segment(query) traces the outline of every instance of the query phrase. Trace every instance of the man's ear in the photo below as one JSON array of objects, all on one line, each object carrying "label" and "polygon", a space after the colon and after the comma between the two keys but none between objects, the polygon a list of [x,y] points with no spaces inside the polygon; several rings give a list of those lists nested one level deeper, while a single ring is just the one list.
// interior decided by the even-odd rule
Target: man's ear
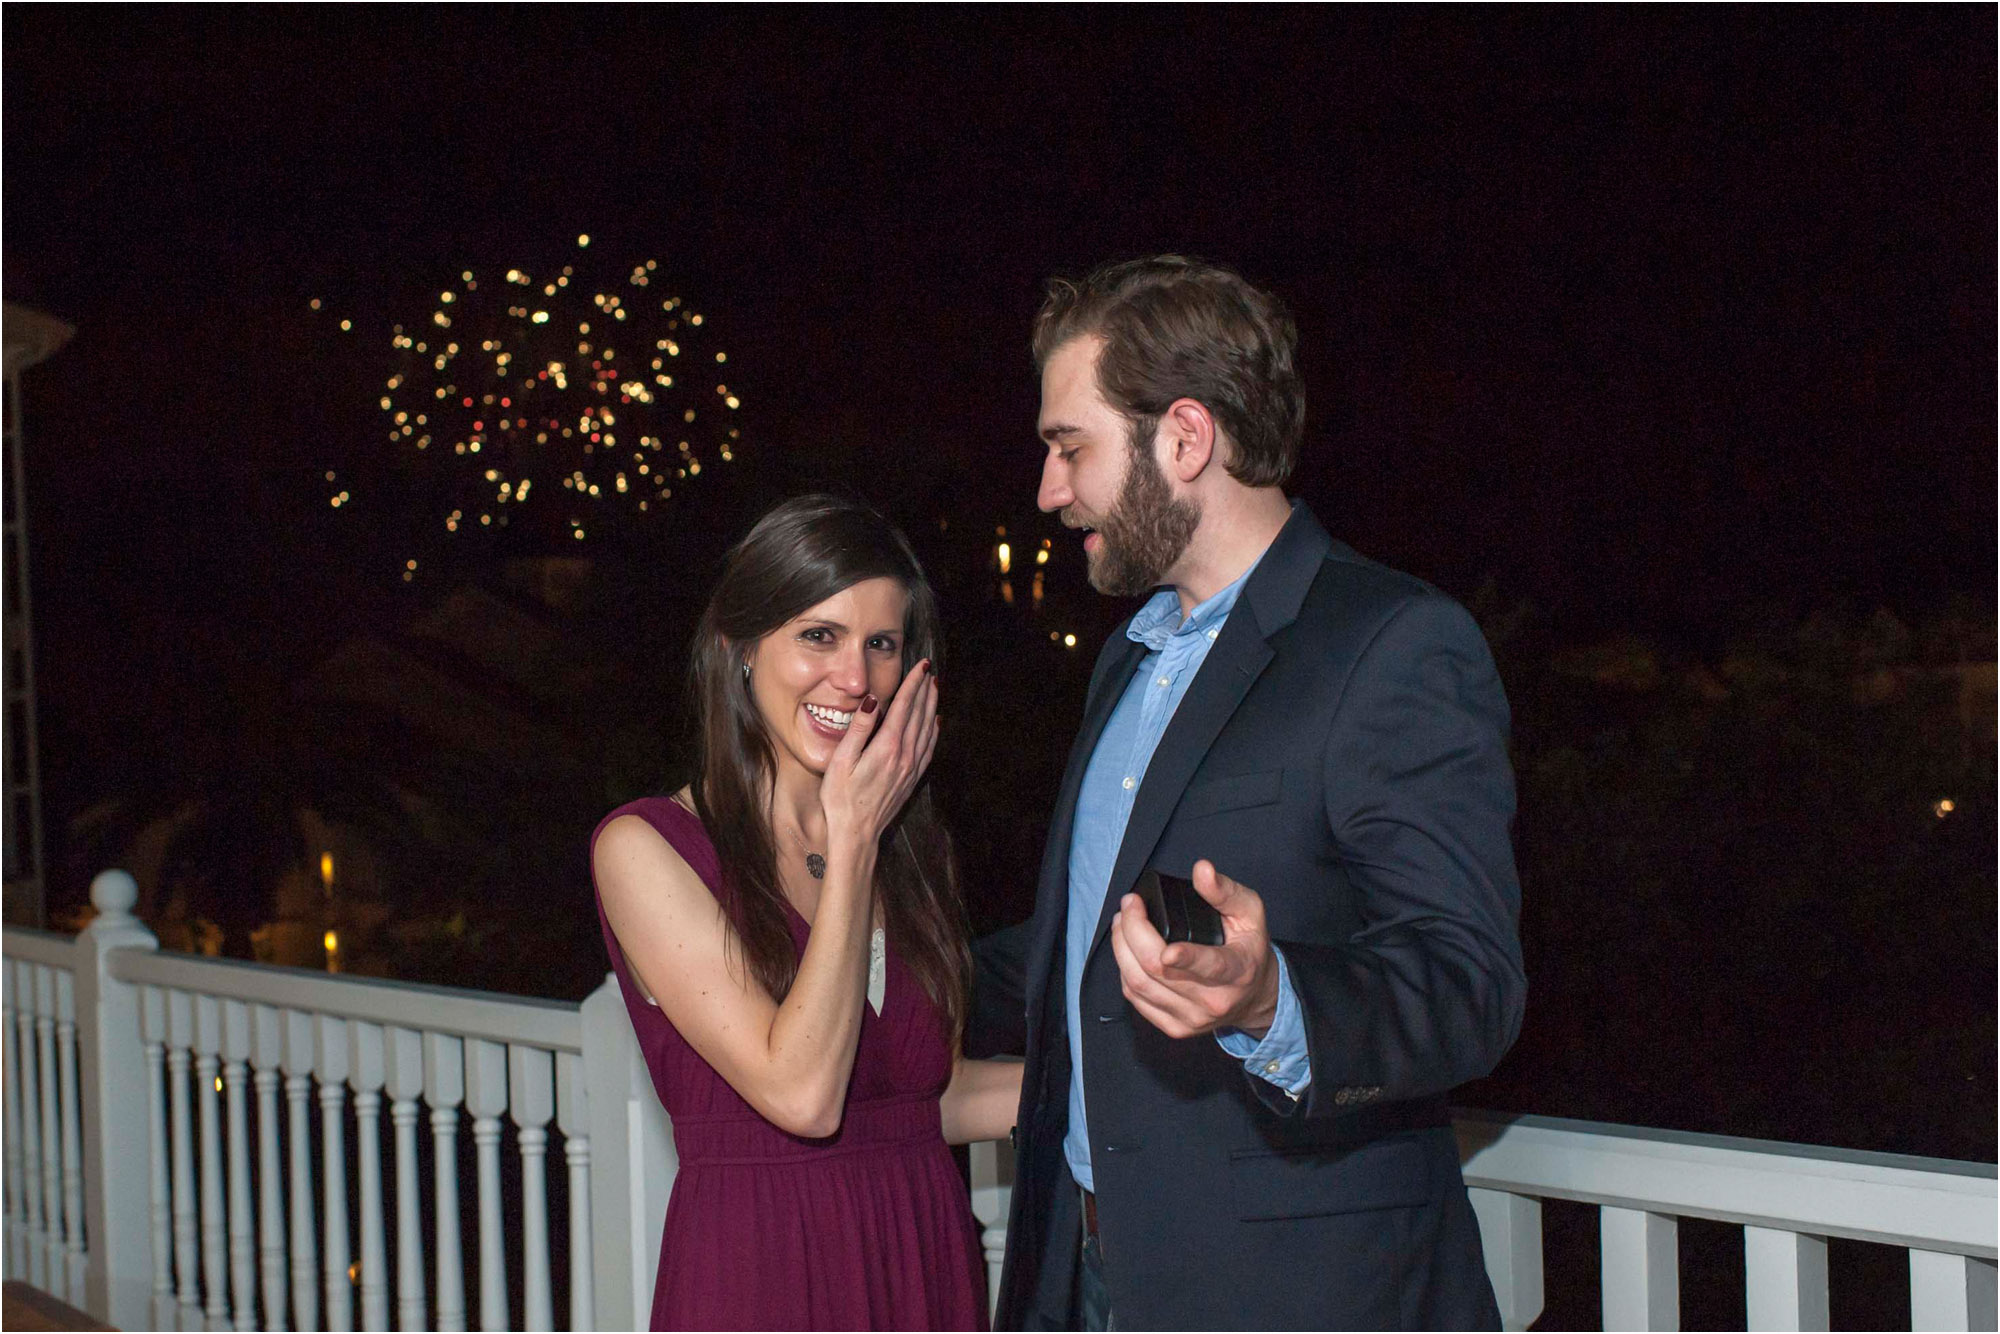
[{"label": "man's ear", "polygon": [[1161,429],[1169,443],[1168,456],[1163,462],[1164,471],[1183,483],[1192,483],[1215,461],[1218,443],[1216,423],[1210,411],[1197,400],[1183,397],[1170,404],[1163,415]]}]

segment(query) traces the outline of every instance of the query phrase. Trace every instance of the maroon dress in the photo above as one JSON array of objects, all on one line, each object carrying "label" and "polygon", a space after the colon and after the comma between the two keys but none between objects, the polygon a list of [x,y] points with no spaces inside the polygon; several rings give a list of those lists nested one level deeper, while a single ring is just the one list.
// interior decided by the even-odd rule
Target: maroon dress
[{"label": "maroon dress", "polygon": [[[864,1003],[857,1053],[840,1130],[824,1140],[789,1135],[760,1115],[689,1045],[634,981],[599,902],[606,947],[656,1090],[671,1119],[679,1164],[667,1214],[651,1315],[652,1329],[986,1329],[985,1273],[965,1187],[942,1137],[939,1098],[951,1076],[952,1056],[939,1015],[913,975],[891,954],[880,1016]],[[633,801],[606,816],[639,815],[667,840],[715,893],[720,881],[717,854],[696,816],[670,798]],[[803,953],[810,927],[788,909],[794,944]]]}]

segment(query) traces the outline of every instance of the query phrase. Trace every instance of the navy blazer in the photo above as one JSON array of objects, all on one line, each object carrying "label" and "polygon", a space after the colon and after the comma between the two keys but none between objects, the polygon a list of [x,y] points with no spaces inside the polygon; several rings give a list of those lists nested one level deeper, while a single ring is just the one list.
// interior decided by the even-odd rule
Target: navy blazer
[{"label": "navy blazer", "polygon": [[[1490,1071],[1516,1038],[1525,999],[1510,828],[1514,805],[1505,698],[1485,641],[1466,611],[1427,584],[1366,560],[1330,538],[1301,502],[1259,564],[1156,749],[1138,792],[1083,974],[1079,1013],[1105,1278],[1117,1322],[1128,1328],[1499,1328],[1444,1100],[1448,1090]],[[1012,936],[1024,958],[987,957],[1025,993],[1027,1062],[1016,1134],[1015,1180],[998,1327],[1070,1327],[1081,1208],[1062,1153],[1071,1071],[1063,962],[1071,825],[1090,754],[1145,651],[1119,628],[1101,651],[1049,831],[1034,918]],[[1199,857],[1259,893],[1303,1010],[1313,1081],[1299,1102],[1250,1074],[1209,1036],[1173,1041],[1130,1010],[1106,936],[1119,900],[1146,867],[1185,875]]]}]

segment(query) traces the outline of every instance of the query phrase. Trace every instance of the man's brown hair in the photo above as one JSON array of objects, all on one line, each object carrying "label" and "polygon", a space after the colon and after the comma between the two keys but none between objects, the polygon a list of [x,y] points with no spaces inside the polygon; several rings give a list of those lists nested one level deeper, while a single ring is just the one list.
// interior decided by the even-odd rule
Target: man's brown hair
[{"label": "man's brown hair", "polygon": [[1225,463],[1230,475],[1248,486],[1282,486],[1296,466],[1303,432],[1304,396],[1294,364],[1296,328],[1282,302],[1229,269],[1177,255],[1162,255],[1103,266],[1081,280],[1053,279],[1034,326],[1032,349],[1038,370],[1059,347],[1080,336],[1095,335],[1105,341],[1096,370],[1105,400],[1129,420],[1135,449],[1150,444],[1160,417],[1177,398],[1191,398],[1209,408],[1235,447]]}]

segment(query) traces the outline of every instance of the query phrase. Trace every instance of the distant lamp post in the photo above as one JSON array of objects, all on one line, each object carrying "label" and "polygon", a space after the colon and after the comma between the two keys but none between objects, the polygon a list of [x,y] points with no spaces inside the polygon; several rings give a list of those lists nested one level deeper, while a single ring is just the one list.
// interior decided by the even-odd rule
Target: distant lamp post
[{"label": "distant lamp post", "polygon": [[4,303],[5,438],[4,537],[4,729],[25,744],[6,746],[0,784],[4,790],[4,920],[41,927],[46,924],[46,885],[41,811],[26,529],[21,387],[22,374],[57,351],[74,333],[73,327],[44,313],[10,303]]}]

